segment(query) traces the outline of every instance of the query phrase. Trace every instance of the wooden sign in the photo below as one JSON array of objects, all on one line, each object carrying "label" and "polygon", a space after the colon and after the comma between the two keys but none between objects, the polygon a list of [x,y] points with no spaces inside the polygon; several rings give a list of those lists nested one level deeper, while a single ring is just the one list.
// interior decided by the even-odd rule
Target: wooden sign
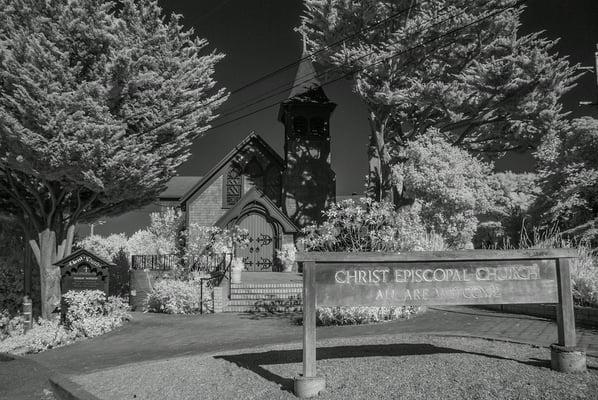
[{"label": "wooden sign", "polygon": [[55,264],[61,268],[61,289],[62,295],[70,290],[78,291],[87,290],[100,290],[108,295],[109,281],[109,271],[114,265],[85,250],[78,250]]},{"label": "wooden sign", "polygon": [[295,380],[295,394],[301,397],[312,397],[325,387],[325,379],[316,375],[316,306],[389,306],[412,305],[457,305],[531,303],[557,303],[558,345],[567,348],[575,347],[576,343],[569,261],[577,256],[576,250],[560,249],[508,251],[474,251],[424,252],[397,254],[367,253],[298,253],[295,259],[303,264],[303,375]]},{"label": "wooden sign", "polygon": [[316,293],[317,305],[334,306],[372,306],[486,304],[530,303],[554,303],[558,302],[556,275],[556,262],[552,260],[531,260],[493,261],[466,261],[383,263],[330,263],[319,265],[315,271]]}]

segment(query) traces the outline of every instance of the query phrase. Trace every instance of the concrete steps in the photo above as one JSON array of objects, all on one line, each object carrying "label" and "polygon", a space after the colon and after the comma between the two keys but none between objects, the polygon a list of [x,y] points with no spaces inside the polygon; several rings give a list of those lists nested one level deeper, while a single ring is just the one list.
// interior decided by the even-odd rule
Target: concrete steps
[{"label": "concrete steps", "polygon": [[224,312],[297,312],[302,310],[302,284],[294,283],[242,283],[240,284],[232,284],[230,291],[230,299],[224,307]]}]

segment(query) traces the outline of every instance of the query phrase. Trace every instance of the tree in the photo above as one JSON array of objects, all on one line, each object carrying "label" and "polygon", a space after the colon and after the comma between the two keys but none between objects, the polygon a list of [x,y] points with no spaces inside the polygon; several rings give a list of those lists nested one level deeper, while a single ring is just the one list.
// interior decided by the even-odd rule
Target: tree
[{"label": "tree", "polygon": [[[576,68],[551,52],[555,42],[541,38],[539,34],[518,35],[522,10],[515,0],[375,0],[353,1],[331,0],[305,0],[306,10],[300,30],[306,35],[310,51],[325,50],[317,54],[321,63],[351,77],[354,90],[364,102],[369,112],[370,129],[369,154],[370,171],[368,183],[371,197],[391,199],[393,186],[398,188],[396,203],[403,200],[397,182],[392,180],[392,166],[406,161],[404,151],[409,142],[428,134],[430,126],[437,128],[451,144],[478,153],[493,155],[516,150],[523,151],[537,147],[543,137],[563,129],[562,110],[559,99],[573,84]],[[325,47],[340,40],[342,45]],[[372,30],[363,28],[377,24]],[[357,36],[352,34],[363,29]]]},{"label": "tree", "polygon": [[572,120],[570,127],[548,146],[542,148],[538,155],[541,161],[540,176],[541,193],[533,207],[533,211],[540,225],[549,226],[558,224],[563,234],[596,240],[598,236],[598,120],[590,117],[585,117]]},{"label": "tree", "polygon": [[538,184],[538,176],[534,173],[515,173],[509,171],[497,173],[488,178],[496,189],[490,208],[480,219],[484,221],[479,224],[474,242],[477,247],[506,247],[517,246],[521,239],[522,229],[533,230],[533,220],[531,212],[531,207],[541,193]]},{"label": "tree", "polygon": [[464,150],[453,146],[442,137],[436,129],[408,143],[404,151],[406,161],[395,165],[393,171],[404,190],[403,197],[411,199],[419,204],[421,219],[426,226],[443,236],[451,247],[464,248],[470,244],[478,223],[477,215],[487,212],[491,207],[492,199],[496,197],[496,192],[491,180],[492,165],[481,161]]},{"label": "tree", "polygon": [[70,253],[75,224],[117,214],[152,202],[180,164],[188,157],[191,140],[207,129],[216,109],[226,98],[224,89],[215,89],[214,66],[224,55],[205,51],[207,43],[182,26],[180,16],[164,17],[155,0],[107,2],[99,0],[0,0],[0,211],[16,216],[26,231],[40,268],[44,317],[48,316],[60,300],[59,273],[53,262]]}]

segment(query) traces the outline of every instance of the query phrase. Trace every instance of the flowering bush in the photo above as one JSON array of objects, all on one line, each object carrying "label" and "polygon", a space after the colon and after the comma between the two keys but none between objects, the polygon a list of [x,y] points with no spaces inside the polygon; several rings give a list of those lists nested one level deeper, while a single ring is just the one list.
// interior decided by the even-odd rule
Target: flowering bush
[{"label": "flowering bush", "polygon": [[4,340],[6,338],[10,336],[16,336],[24,333],[24,329],[22,315],[11,316],[11,314],[8,310],[4,309],[0,313],[0,340]]},{"label": "flowering bush", "polygon": [[41,319],[34,323],[31,329],[26,333],[16,333],[0,341],[0,352],[6,352],[16,354],[37,353],[45,350],[62,346],[73,342],[76,338],[75,333],[67,329],[57,320],[47,320]]},{"label": "flowering bush", "polygon": [[397,319],[408,318],[412,315],[420,311],[422,307],[412,306],[386,307],[372,307],[365,306],[361,307],[318,307],[316,311],[316,321],[318,325],[351,325],[372,323],[395,320]]},{"label": "flowering bush", "polygon": [[[171,314],[191,314],[200,312],[202,307],[201,288],[201,281],[195,280],[184,281],[182,280],[165,279],[157,282],[154,287],[148,298],[148,311]],[[204,286],[204,300],[211,298],[211,290]],[[204,301],[205,305],[209,302]]]},{"label": "flowering bush", "polygon": [[130,316],[127,311],[128,307],[120,297],[107,297],[102,291],[96,290],[86,290],[84,291],[70,291],[63,295],[68,308],[65,318],[65,326],[70,330],[78,337],[92,337],[100,335],[110,331],[122,325]]},{"label": "flowering bush", "polygon": [[284,263],[291,263],[295,262],[296,254],[297,250],[294,244],[292,243],[286,243],[282,245],[282,249],[278,250],[276,250],[277,258],[278,258]]},{"label": "flowering bush", "polygon": [[119,251],[124,251],[128,253],[128,240],[125,234],[115,234],[105,237],[98,235],[94,235],[83,238],[76,243],[77,247],[87,250],[108,261],[110,261],[117,255]]},{"label": "flowering bush", "polygon": [[214,226],[204,226],[197,224],[191,224],[185,234],[186,238],[187,252],[189,257],[195,257],[206,254],[211,255],[227,253],[232,253],[234,246],[245,246],[248,242],[247,236],[248,230],[234,226],[230,229],[224,229]]},{"label": "flowering bush", "polygon": [[360,251],[393,252],[404,251],[441,250],[445,247],[442,238],[438,235],[427,232],[418,215],[418,210],[415,206],[407,210],[396,211],[391,203],[385,202],[378,202],[364,198],[357,202],[351,199],[342,201],[333,205],[324,211],[325,221],[319,226],[314,225],[304,228],[302,242],[308,251]]},{"label": "flowering bush", "polygon": [[69,291],[63,296],[69,307],[63,325],[58,319],[52,320],[40,319],[34,323],[30,330],[24,333],[22,321],[20,315],[9,320],[8,313],[0,313],[0,352],[7,352],[19,354],[34,353],[65,345],[85,337],[93,337],[107,332],[119,326],[130,317],[127,311],[128,306],[118,297],[106,297],[102,291],[83,291],[79,292]]}]

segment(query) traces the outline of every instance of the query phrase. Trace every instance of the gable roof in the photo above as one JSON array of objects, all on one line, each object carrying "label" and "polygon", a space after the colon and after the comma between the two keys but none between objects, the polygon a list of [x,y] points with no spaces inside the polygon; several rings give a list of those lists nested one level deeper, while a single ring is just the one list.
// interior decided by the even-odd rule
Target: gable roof
[{"label": "gable roof", "polygon": [[85,249],[78,249],[72,253],[68,256],[54,263],[54,265],[61,267],[67,266],[71,261],[79,257],[83,256],[88,258],[102,265],[110,266],[114,266],[115,264],[111,262],[107,261]]},{"label": "gable roof", "polygon": [[298,231],[298,228],[291,220],[270,198],[257,188],[253,187],[248,192],[244,194],[238,202],[221,217],[218,220],[215,225],[220,227],[224,227],[232,220],[242,215],[244,210],[246,210],[252,203],[256,203],[262,206],[272,218],[280,224],[285,233],[294,233]]},{"label": "gable roof", "polygon": [[267,152],[271,154],[282,167],[283,161],[281,157],[266,141],[253,131],[245,138],[223,158],[203,176],[203,178],[187,191],[185,195],[180,199],[180,203],[184,203],[188,200],[200,190],[229,162],[248,145],[255,141],[264,148]]},{"label": "gable roof", "polygon": [[203,178],[200,176],[175,176],[168,181],[166,185],[166,189],[159,195],[159,200],[178,200],[190,190],[193,186],[199,182]]}]

